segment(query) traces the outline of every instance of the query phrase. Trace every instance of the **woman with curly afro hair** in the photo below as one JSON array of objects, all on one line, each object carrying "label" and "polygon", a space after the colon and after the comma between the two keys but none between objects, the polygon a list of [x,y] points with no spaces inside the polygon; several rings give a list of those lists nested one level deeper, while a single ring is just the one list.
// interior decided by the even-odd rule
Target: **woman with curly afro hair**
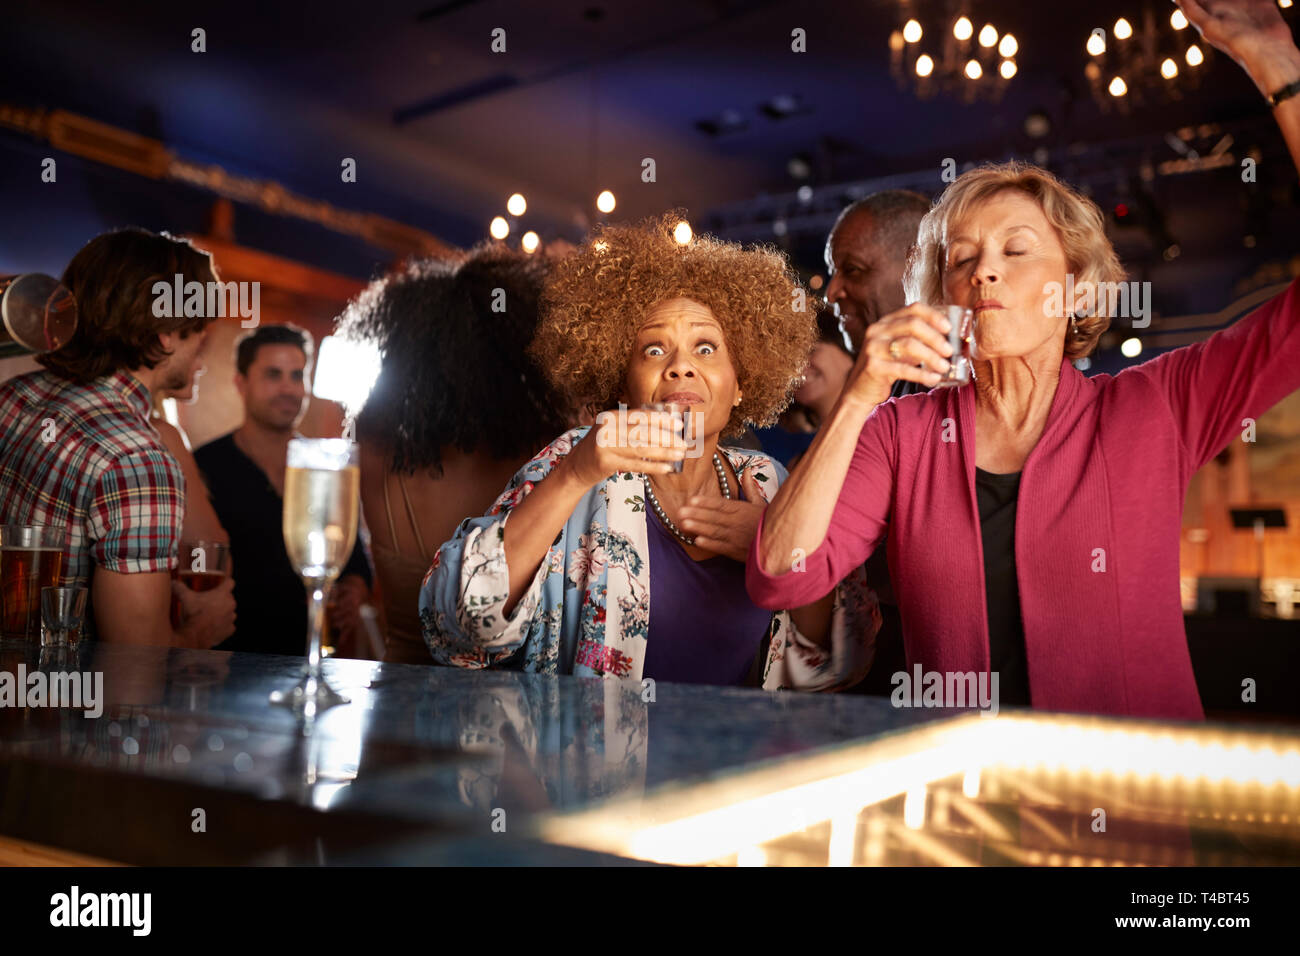
[{"label": "woman with curly afro hair", "polygon": [[337,335],[376,347],[382,358],[381,372],[356,422],[361,452],[361,500],[372,543],[385,615],[387,643],[384,660],[408,663],[431,663],[417,614],[419,587],[433,557],[428,547],[449,538],[465,513],[479,513],[491,503],[499,487],[542,445],[570,423],[567,400],[553,390],[526,352],[535,330],[547,263],[540,258],[485,245],[455,259],[418,261],[369,285],[338,319]]},{"label": "woman with curly afro hair", "polygon": [[[803,607],[769,611],[754,606],[744,589],[745,558],[765,504],[786,476],[783,468],[758,452],[722,445],[721,438],[776,421],[811,350],[816,326],[799,284],[780,253],[699,236],[681,244],[673,236],[678,217],[670,215],[635,226],[605,226],[554,269],[545,290],[542,319],[530,351],[553,383],[594,413],[595,424],[564,432],[516,474],[484,518],[467,519],[437,553],[419,598],[426,641],[436,660],[455,666],[730,685],[835,690],[860,681],[869,664],[880,614],[860,572]],[[682,420],[646,405],[677,405]]]}]

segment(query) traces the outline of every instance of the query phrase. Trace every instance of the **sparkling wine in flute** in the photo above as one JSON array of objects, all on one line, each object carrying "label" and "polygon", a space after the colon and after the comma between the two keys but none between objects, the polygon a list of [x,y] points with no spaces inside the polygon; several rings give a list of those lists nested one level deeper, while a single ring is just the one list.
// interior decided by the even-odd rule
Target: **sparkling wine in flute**
[{"label": "sparkling wine in flute", "polygon": [[288,445],[282,526],[286,549],[291,563],[305,581],[308,599],[308,642],[305,666],[301,680],[290,690],[273,692],[271,703],[292,707],[304,720],[304,731],[322,710],[348,701],[324,679],[322,664],[322,640],[329,592],[351,553],[356,540],[359,514],[359,475],[357,446],[350,441],[338,439],[293,439]]},{"label": "sparkling wine in flute", "polygon": [[352,466],[339,470],[332,470],[289,467],[286,472],[283,523],[283,532],[290,561],[297,572],[308,581],[334,581],[351,554],[356,540],[359,505],[359,468]]}]

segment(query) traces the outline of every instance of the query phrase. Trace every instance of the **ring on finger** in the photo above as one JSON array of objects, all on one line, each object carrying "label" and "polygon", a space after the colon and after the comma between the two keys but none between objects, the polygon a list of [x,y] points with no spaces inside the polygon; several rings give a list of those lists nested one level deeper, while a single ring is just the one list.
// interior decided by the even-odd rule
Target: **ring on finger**
[{"label": "ring on finger", "polygon": [[903,358],[901,347],[902,338],[896,338],[891,341],[888,350],[890,356],[897,361]]}]

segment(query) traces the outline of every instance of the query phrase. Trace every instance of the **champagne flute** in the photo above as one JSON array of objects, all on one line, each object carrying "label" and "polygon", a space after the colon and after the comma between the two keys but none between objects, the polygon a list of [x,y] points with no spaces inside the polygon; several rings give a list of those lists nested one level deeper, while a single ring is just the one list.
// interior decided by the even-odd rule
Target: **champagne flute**
[{"label": "champagne flute", "polygon": [[321,641],[327,596],[356,543],[359,507],[359,473],[357,445],[344,439],[294,439],[288,445],[283,516],[283,535],[291,564],[301,576],[309,594],[308,639],[307,657],[303,677],[291,690],[272,693],[271,703],[292,707],[295,713],[310,719],[323,710],[349,701],[329,685],[322,675]]}]

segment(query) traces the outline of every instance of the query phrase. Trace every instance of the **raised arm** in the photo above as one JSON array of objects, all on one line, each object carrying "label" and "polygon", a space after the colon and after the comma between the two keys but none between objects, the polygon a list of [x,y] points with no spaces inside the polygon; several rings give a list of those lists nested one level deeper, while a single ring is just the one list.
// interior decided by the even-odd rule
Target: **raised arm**
[{"label": "raised arm", "polygon": [[[1274,0],[1175,0],[1189,20],[1208,42],[1234,59],[1248,74],[1262,95],[1267,98],[1300,81],[1300,52]],[[1300,171],[1300,91],[1274,106],[1274,114],[1293,161]]]},{"label": "raised arm", "polygon": [[[894,381],[898,379],[934,386],[948,366],[947,318],[936,309],[913,303],[868,326],[862,349],[839,400],[803,458],[799,469],[791,475],[767,510],[761,525],[761,547],[753,552],[764,575],[781,575],[790,570],[801,554],[808,555],[819,549],[826,537],[865,423],[876,407],[888,398]],[[869,463],[860,462],[865,472],[884,467],[882,462]],[[821,593],[813,595],[808,603],[823,596],[835,582],[831,581]]]},{"label": "raised arm", "polygon": [[879,406],[868,416],[856,402],[843,398],[824,425],[807,454],[804,465],[781,488],[761,518],[746,568],[746,588],[757,605],[772,609],[801,607],[820,600],[865,560],[884,535],[891,507],[895,469],[896,409],[891,402]]},{"label": "raised arm", "polygon": [[[1132,371],[1151,380],[1167,399],[1170,412],[1180,425],[1190,471],[1203,466],[1246,426],[1246,420],[1257,417],[1300,386],[1300,285],[1293,283],[1287,290],[1224,330],[1202,342],[1161,355]],[[1208,41],[1234,58],[1249,74],[1263,93],[1271,94],[1300,79],[1300,52],[1291,38],[1290,31],[1272,0],[1182,0],[1180,6]],[[1300,94],[1281,102],[1274,111],[1293,157],[1300,169]]]}]

